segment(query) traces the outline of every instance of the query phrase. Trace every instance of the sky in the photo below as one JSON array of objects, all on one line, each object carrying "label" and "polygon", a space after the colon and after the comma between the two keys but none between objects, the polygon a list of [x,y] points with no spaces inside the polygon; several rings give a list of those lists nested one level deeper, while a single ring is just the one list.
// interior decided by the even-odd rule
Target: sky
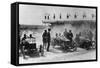
[{"label": "sky", "polygon": [[[63,20],[95,20],[95,18],[93,18],[92,19],[91,14],[94,14],[95,16],[96,10],[92,8],[93,9],[89,8],[81,8],[69,7],[65,7],[51,6],[47,6],[33,5],[25,5],[21,4],[19,7],[19,24],[32,25],[43,25],[43,22],[41,21],[45,21],[44,16],[48,14],[50,15],[50,17],[49,21]],[[66,18],[66,15],[69,14],[71,15],[69,19]],[[87,17],[84,19],[83,19],[82,15],[85,14],[86,14]],[[74,14],[77,14],[78,16],[76,19],[74,18]],[[53,15],[55,14],[55,18],[56,16],[55,20],[53,19]],[[60,13],[62,17],[62,19],[59,19]]]}]

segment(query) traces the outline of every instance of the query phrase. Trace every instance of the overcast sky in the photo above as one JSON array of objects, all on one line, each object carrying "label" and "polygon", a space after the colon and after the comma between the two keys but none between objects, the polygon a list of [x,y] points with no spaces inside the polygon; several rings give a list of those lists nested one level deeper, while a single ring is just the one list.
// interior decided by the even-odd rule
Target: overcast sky
[{"label": "overcast sky", "polygon": [[[56,17],[55,21],[56,20],[59,20],[59,16],[61,12],[62,18],[61,20],[79,20],[83,20],[83,18],[82,17],[83,14],[85,13],[87,15],[86,19],[84,19],[85,20],[95,20],[95,18],[93,19],[91,16],[91,14],[95,14],[96,10],[95,9],[81,8],[67,7],[59,7],[55,6],[57,7],[51,6],[46,6],[32,5],[20,5],[19,8],[19,22],[20,24],[31,25],[42,25],[42,23],[43,25],[42,20],[44,20],[44,16],[47,14],[50,14],[50,21],[51,21],[55,20],[53,18],[54,13]],[[77,19],[74,18],[74,16],[75,12],[78,16]],[[66,18],[66,15],[69,14],[71,15],[69,19]]]}]

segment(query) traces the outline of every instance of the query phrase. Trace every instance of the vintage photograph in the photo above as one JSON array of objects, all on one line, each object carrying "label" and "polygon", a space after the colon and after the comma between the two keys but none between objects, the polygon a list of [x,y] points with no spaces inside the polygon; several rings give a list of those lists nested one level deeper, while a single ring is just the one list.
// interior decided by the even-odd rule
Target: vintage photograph
[{"label": "vintage photograph", "polygon": [[55,62],[72,61],[90,60],[96,60],[96,41],[97,43],[96,36],[96,26],[96,9],[94,8],[69,7],[53,6],[35,5],[20,4],[19,7],[19,40],[20,38],[19,47],[19,64],[37,63]]}]

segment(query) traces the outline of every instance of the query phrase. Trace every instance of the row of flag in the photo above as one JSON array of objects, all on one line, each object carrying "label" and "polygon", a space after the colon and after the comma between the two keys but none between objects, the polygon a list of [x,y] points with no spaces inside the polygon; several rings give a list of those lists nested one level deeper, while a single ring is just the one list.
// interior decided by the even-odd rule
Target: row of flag
[{"label": "row of flag", "polygon": [[[44,16],[45,20],[49,20],[50,18],[50,14],[48,14]],[[87,16],[88,15],[84,14],[82,16],[83,20],[85,18],[87,18]],[[67,14],[66,17],[68,19],[72,16],[69,14]],[[74,14],[74,18],[77,19],[78,15],[76,14]],[[91,14],[91,17],[94,18],[96,16],[93,14]],[[60,13],[59,18],[60,19],[62,19],[62,15]],[[55,13],[53,16],[53,19],[57,18],[56,17]]]}]

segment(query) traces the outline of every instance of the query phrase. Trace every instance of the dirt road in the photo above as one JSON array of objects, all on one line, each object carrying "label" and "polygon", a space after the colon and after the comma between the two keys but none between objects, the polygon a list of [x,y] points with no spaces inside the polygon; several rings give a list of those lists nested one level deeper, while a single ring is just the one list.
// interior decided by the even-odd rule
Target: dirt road
[{"label": "dirt road", "polygon": [[60,50],[54,49],[52,49],[51,47],[50,52],[45,51],[45,56],[39,57],[33,57],[35,58],[30,57],[32,58],[28,57],[28,59],[23,59],[21,56],[19,59],[19,63],[23,64],[24,63],[35,63],[48,62],[52,62],[65,61],[72,61],[79,60],[83,60],[96,59],[96,50],[90,50],[88,51],[84,49],[78,48],[77,51],[73,52],[67,52],[65,53]]}]

